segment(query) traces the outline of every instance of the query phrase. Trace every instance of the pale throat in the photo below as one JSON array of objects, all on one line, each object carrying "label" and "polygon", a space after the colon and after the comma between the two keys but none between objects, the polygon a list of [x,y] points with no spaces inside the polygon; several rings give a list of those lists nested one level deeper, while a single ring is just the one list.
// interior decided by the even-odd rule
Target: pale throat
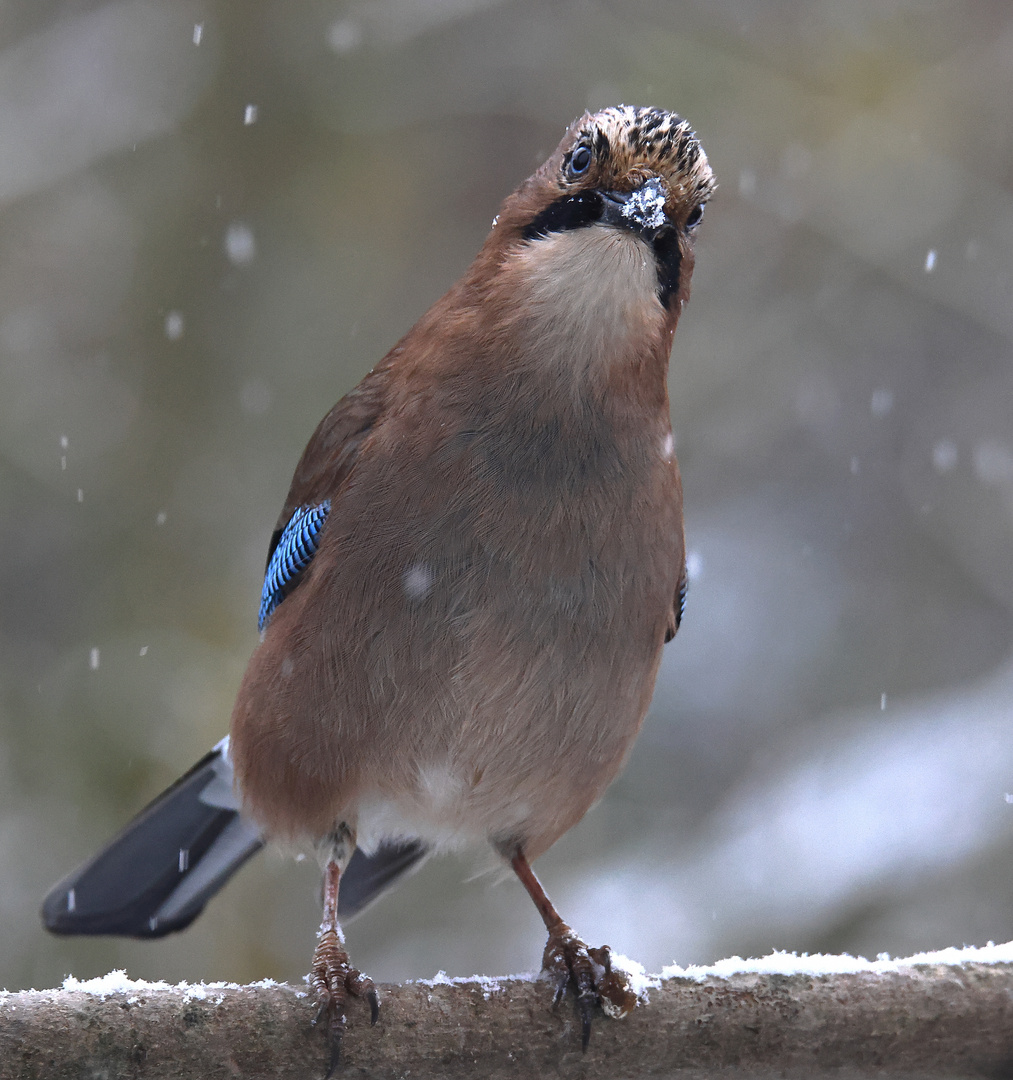
[{"label": "pale throat", "polygon": [[631,233],[610,226],[594,225],[556,233],[530,240],[511,256],[510,274],[519,299],[517,332],[537,354],[540,365],[573,369],[573,374],[591,375],[596,368],[609,367],[644,340],[645,334],[653,338],[665,320],[665,311],[658,297],[657,263],[649,245]]}]

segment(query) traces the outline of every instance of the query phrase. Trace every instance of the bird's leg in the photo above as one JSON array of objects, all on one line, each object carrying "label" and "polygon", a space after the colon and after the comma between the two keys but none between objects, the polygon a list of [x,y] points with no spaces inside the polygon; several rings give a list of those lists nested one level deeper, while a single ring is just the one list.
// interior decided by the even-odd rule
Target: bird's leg
[{"label": "bird's leg", "polygon": [[370,1005],[371,1025],[377,1022],[379,1011],[379,998],[372,980],[351,966],[344,944],[344,938],[338,919],[338,899],[341,871],[344,860],[339,859],[337,842],[324,867],[323,890],[323,918],[319,929],[312,963],[311,982],[318,1004],[318,1011],[314,1024],[327,1017],[331,1056],[326,1078],[331,1076],[339,1064],[345,1021],[344,1008],[347,994],[366,999]]},{"label": "bird's leg", "polygon": [[549,935],[542,962],[542,970],[555,984],[553,1005],[557,1007],[572,981],[581,1020],[583,1050],[587,1048],[595,1005],[601,1005],[607,1016],[618,1019],[626,1016],[636,1004],[636,996],[624,972],[612,967],[610,950],[607,945],[596,948],[589,948],[561,918],[521,850],[517,848],[511,859],[511,866],[527,890],[542,917]]}]

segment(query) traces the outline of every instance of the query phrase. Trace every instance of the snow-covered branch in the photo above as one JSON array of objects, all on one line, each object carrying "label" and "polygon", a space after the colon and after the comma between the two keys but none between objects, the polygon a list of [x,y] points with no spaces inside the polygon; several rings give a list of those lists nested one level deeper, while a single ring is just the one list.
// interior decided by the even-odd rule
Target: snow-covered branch
[{"label": "snow-covered branch", "polygon": [[[350,1003],[343,1069],[347,1076],[452,1078],[553,1076],[595,1078],[734,1075],[753,1078],[795,1075],[959,1077],[1008,1075],[1013,1061],[1013,946],[991,946],[868,963],[848,957],[794,957],[778,953],[761,961],[730,960],[710,968],[666,969],[660,977],[638,977],[647,999],[625,1021],[597,1020],[588,1052],[582,1055],[575,1013],[569,1001],[553,1013],[546,985],[527,978],[435,980],[383,987],[381,1021],[371,1030],[365,1005]],[[314,1009],[303,989],[274,983],[183,985],[134,982],[118,973],[83,984],[70,978],[61,989],[0,994],[0,1080],[84,1077],[322,1077],[327,1055],[324,1034],[311,1028]]]}]

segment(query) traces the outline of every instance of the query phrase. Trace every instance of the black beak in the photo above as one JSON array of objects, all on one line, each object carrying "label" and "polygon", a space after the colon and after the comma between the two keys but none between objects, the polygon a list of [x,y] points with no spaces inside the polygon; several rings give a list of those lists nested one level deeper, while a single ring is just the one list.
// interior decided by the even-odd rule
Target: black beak
[{"label": "black beak", "polygon": [[652,243],[670,223],[664,209],[667,193],[663,182],[657,178],[653,178],[631,192],[601,192],[602,204],[601,222],[630,230]]},{"label": "black beak", "polygon": [[664,211],[667,190],[660,179],[653,178],[631,192],[604,192],[592,189],[586,189],[560,198],[541,211],[524,229],[523,236],[527,239],[599,223],[608,224],[631,231],[653,245],[664,241],[676,232]]}]

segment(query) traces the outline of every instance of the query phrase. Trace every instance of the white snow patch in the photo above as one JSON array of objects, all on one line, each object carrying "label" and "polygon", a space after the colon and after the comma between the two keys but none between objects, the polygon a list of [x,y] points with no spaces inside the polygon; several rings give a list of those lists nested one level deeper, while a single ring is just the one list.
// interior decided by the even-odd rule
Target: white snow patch
[{"label": "white snow patch", "polygon": [[737,956],[721,960],[710,966],[691,965],[684,968],[676,964],[663,967],[661,979],[684,978],[700,981],[710,978],[729,978],[739,973],[820,976],[868,972],[878,974],[896,973],[921,965],[938,965],[957,966],[969,963],[1013,963],[1013,942],[997,945],[990,942],[984,947],[951,947],[936,951],[918,953],[905,958],[892,959],[883,953],[874,961],[845,954],[840,955],[775,952],[761,958],[743,959]]},{"label": "white snow patch", "polygon": [[245,266],[252,262],[256,254],[256,242],[252,229],[246,224],[239,222],[234,222],[227,227],[225,238],[225,250],[228,258],[235,266]]},{"label": "white snow patch", "polygon": [[[504,992],[503,982],[536,982],[540,977],[540,973],[528,972],[499,977],[476,975],[460,977],[451,977],[441,969],[432,979],[409,980],[414,984],[432,988],[438,986],[479,986],[483,991],[483,995],[487,1000],[490,994]],[[648,990],[660,987],[661,977],[648,974],[642,964],[628,957],[614,951],[610,951],[612,967],[624,973],[639,1003],[648,1003]]]},{"label": "white snow patch", "polygon": [[332,23],[328,29],[326,37],[328,46],[337,54],[346,54],[357,48],[362,42],[363,34],[362,27],[354,20],[350,18],[341,18]]},{"label": "white snow patch", "polygon": [[[185,1000],[206,1000],[214,994],[214,1004],[220,1004],[224,996],[221,991],[242,989],[240,984],[228,982],[199,983],[193,984],[184,981],[174,985],[164,981],[135,980],[128,977],[124,969],[117,969],[105,975],[87,980],[80,980],[73,976],[67,976],[62,983],[62,990],[84,993],[103,998],[116,994],[128,994],[131,1001],[136,1001],[141,995],[165,991],[179,992]],[[253,985],[275,985],[270,979]]]},{"label": "white snow patch", "polygon": [[435,576],[431,568],[424,562],[419,562],[406,569],[402,576],[403,589],[407,597],[412,600],[421,600],[430,592],[435,580]]},{"label": "white snow patch", "polygon": [[958,448],[952,440],[946,439],[940,439],[932,447],[932,463],[937,473],[943,474],[951,472],[955,469],[958,461]]},{"label": "white snow patch", "polygon": [[[475,975],[459,977],[449,977],[444,970],[440,970],[432,979],[425,979],[409,980],[411,984],[432,987],[443,985],[450,986],[476,986],[481,989],[486,1000],[494,993],[504,992],[499,978],[482,975]],[[533,981],[535,976],[526,974],[507,976],[507,981]]]},{"label": "white snow patch", "polygon": [[611,951],[611,959],[612,967],[625,973],[631,989],[636,995],[639,1003],[649,1003],[648,990],[660,987],[660,977],[649,975],[643,965],[638,962],[615,951]]},{"label": "white snow patch", "polygon": [[633,219],[647,228],[658,228],[664,224],[666,220],[664,209],[666,198],[666,192],[660,180],[652,179],[631,194],[629,198],[623,205],[621,211],[622,216]]},{"label": "white snow patch", "polygon": [[894,404],[894,394],[889,388],[882,387],[876,389],[871,396],[870,403],[870,409],[874,417],[881,419],[889,415],[893,408]]},{"label": "white snow patch", "polygon": [[704,570],[704,559],[699,550],[691,549],[687,552],[686,561],[686,566],[687,576],[690,581],[695,581],[702,577]]}]

